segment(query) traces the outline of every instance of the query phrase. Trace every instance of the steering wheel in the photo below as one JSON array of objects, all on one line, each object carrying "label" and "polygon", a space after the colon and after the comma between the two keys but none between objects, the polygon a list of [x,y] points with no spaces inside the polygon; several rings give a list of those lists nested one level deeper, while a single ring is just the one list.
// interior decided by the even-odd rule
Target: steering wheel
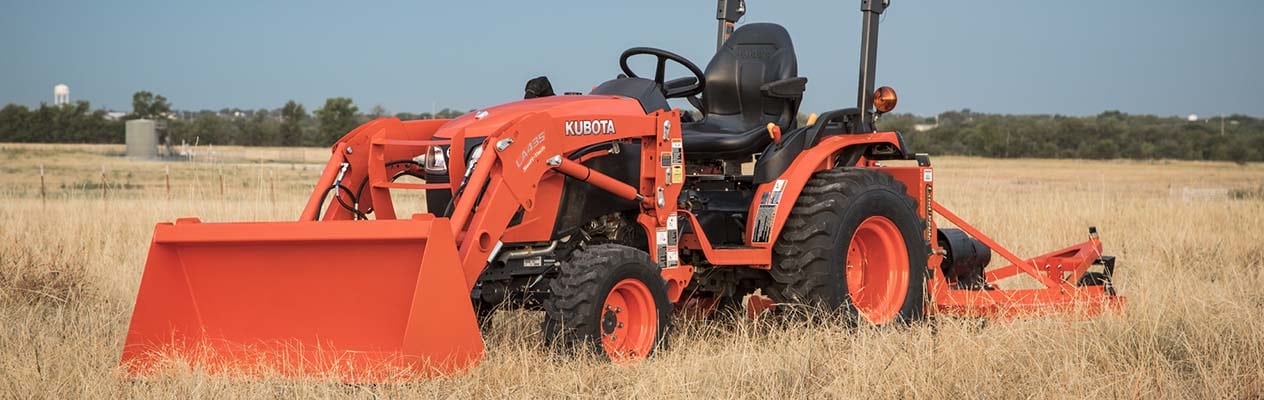
[{"label": "steering wheel", "polygon": [[[628,59],[633,56],[646,54],[655,56],[657,60],[655,75],[653,80],[663,93],[666,98],[677,98],[694,96],[702,92],[705,86],[705,75],[701,69],[687,59],[677,54],[661,49],[645,47],[634,47],[623,52],[619,61],[623,73],[632,78],[640,78],[628,66]],[[681,79],[671,81],[672,85],[667,84],[664,78],[667,60],[673,61],[687,68],[695,77],[689,78],[694,82],[686,83],[679,83]]]}]

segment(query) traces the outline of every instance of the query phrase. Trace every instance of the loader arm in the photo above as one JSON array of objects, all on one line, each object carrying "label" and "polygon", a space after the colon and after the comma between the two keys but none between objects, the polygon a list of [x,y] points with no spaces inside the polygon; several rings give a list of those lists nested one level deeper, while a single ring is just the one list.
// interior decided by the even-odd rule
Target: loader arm
[{"label": "loader arm", "polygon": [[[433,138],[437,130],[450,120],[446,119],[407,121],[401,121],[395,118],[381,118],[369,122],[348,133],[333,145],[331,155],[300,217],[299,221],[356,219],[361,214],[375,213],[377,219],[395,219],[393,203],[389,197],[389,189],[410,189],[447,188],[445,184],[411,184],[395,183],[390,179],[400,172],[418,169],[411,161],[419,154],[423,154],[429,146],[448,144],[447,140]],[[336,197],[321,217],[322,204],[330,195]],[[359,203],[350,208],[341,206],[338,200]],[[375,204],[374,197],[381,198]]]},{"label": "loader arm", "polygon": [[[562,174],[588,183],[629,200],[641,201],[646,213],[656,217],[652,223],[642,224],[651,238],[656,228],[666,226],[667,215],[674,212],[680,185],[672,185],[665,181],[668,171],[655,156],[670,151],[672,142],[680,140],[679,111],[661,112],[640,116],[612,115],[588,115],[586,121],[610,121],[614,133],[597,135],[566,135],[566,125],[570,120],[539,113],[525,114],[500,127],[487,137],[483,151],[469,163],[474,167],[460,180],[455,180],[450,189],[457,193],[450,222],[460,255],[459,263],[466,279],[467,290],[472,289],[482,271],[497,254],[514,214],[521,210],[531,211],[535,206],[539,183],[551,174]],[[388,177],[407,168],[399,164],[387,166],[393,159],[406,160],[425,151],[424,147],[465,142],[461,132],[449,140],[433,140],[438,123],[422,124],[403,123],[393,118],[383,118],[366,124],[350,133],[334,145],[333,154],[311,196],[301,219],[313,218],[319,213],[321,203],[335,192],[346,192],[351,188],[366,186],[372,189],[355,199],[357,204],[348,209],[332,199],[321,220],[361,219],[356,213],[373,213],[377,219],[396,219],[389,189],[425,189],[445,184],[392,184]],[[647,157],[642,163],[642,182],[634,187],[584,167],[566,156],[577,150],[611,141],[639,141]],[[662,207],[656,203],[659,188],[663,189]],[[357,147],[368,152],[356,152]]]}]

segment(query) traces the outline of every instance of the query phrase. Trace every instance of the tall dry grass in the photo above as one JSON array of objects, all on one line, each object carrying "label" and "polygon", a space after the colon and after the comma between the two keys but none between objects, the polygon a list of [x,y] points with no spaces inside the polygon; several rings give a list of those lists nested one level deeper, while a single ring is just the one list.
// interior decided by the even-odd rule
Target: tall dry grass
[{"label": "tall dry grass", "polygon": [[[0,393],[6,398],[468,398],[472,397],[731,398],[1259,398],[1264,395],[1264,222],[1264,198],[1244,194],[1264,184],[1264,166],[1174,162],[937,159],[937,199],[1021,254],[1033,254],[1085,239],[1087,225],[1099,225],[1108,253],[1119,256],[1117,287],[1130,298],[1126,314],[1086,320],[1056,318],[984,323],[974,320],[940,319],[906,328],[849,330],[824,320],[786,325],[740,320],[728,323],[679,322],[669,346],[651,359],[633,367],[619,367],[589,359],[556,356],[542,348],[537,313],[501,312],[486,335],[489,355],[479,367],[464,375],[398,385],[346,385],[315,378],[246,380],[179,371],[143,380],[123,379],[116,366],[154,222],[195,215],[210,221],[288,219],[296,217],[319,171],[318,158],[286,159],[294,151],[272,148],[218,159],[218,163],[131,161],[119,157],[121,146],[0,145],[0,367]],[[133,187],[102,190],[85,183],[101,180],[103,166],[108,182],[129,182]],[[38,165],[45,164],[48,198],[40,201]],[[167,193],[163,172],[171,169],[172,191]]]}]

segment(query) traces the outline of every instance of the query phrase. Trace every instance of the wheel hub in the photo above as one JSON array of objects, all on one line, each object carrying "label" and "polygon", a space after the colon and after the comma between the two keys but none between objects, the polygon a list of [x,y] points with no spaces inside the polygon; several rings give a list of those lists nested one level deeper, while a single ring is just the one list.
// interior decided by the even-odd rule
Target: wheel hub
[{"label": "wheel hub", "polygon": [[652,296],[647,286],[641,281],[634,279],[625,279],[615,285],[606,297],[600,318],[601,342],[606,354],[615,362],[628,362],[642,359],[648,355],[653,346],[657,332],[659,315]]},{"label": "wheel hub", "polygon": [[614,333],[616,329],[622,325],[618,320],[618,315],[621,311],[607,305],[602,318],[602,331],[603,335],[610,335]]},{"label": "wheel hub", "polygon": [[881,216],[872,216],[863,221],[857,228],[848,246],[845,270],[847,287],[852,302],[856,307],[860,315],[872,324],[882,324],[893,321],[899,316],[906,298],[909,282],[909,261],[906,245],[899,230],[891,220]]}]

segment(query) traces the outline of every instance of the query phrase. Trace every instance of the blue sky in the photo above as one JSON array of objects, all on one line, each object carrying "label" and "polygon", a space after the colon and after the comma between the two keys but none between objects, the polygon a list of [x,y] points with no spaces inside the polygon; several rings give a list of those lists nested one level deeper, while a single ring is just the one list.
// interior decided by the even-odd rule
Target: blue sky
[{"label": "blue sky", "polygon": [[[226,1],[186,3],[175,1],[5,1],[0,4],[0,103],[36,104],[51,101],[52,85],[63,81],[72,88],[72,98],[126,112],[133,92],[146,89],[167,96],[177,109],[275,108],[292,98],[315,110],[327,97],[349,96],[364,110],[379,104],[391,112],[424,112],[433,106],[466,109],[518,99],[527,78],[547,74],[558,91],[585,91],[618,73],[617,55],[628,46],[654,46],[680,53],[704,68],[714,50],[714,0],[379,2],[370,5],[339,1]],[[1240,113],[1264,117],[1264,0],[1184,1],[1158,0],[1069,1],[895,0],[882,23],[878,83],[895,87],[901,96],[899,111],[930,115],[944,110],[967,108],[983,112],[1089,115],[1108,109],[1164,115]],[[785,25],[794,38],[802,76],[810,78],[803,111],[818,111],[853,106],[859,48],[859,1],[750,0],[744,22],[775,22]]]}]

